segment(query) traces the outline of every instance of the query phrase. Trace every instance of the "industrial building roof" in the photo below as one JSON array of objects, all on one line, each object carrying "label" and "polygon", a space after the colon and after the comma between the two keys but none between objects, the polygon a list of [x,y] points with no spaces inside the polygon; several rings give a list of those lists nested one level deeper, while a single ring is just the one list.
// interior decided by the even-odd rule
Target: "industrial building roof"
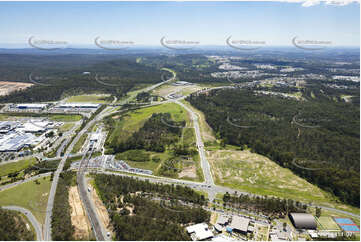
[{"label": "industrial building roof", "polygon": [[25,103],[23,104],[17,104],[16,107],[19,108],[45,108],[48,104],[32,103]]},{"label": "industrial building roof", "polygon": [[233,229],[239,230],[243,232],[247,232],[250,220],[250,219],[242,217],[237,216],[233,216],[232,219],[232,223],[231,221],[230,227]]},{"label": "industrial building roof", "polygon": [[296,228],[301,229],[316,229],[317,227],[315,219],[313,215],[305,213],[292,213],[289,215],[292,222]]},{"label": "industrial building roof", "polygon": [[0,133],[6,133],[12,130],[21,124],[19,123],[21,122],[11,121],[1,121],[0,124]]},{"label": "industrial building roof", "polygon": [[87,103],[63,103],[65,104],[61,104],[57,107],[62,108],[97,108],[101,105],[99,104]]},{"label": "industrial building roof", "polygon": [[17,129],[17,130],[28,133],[44,132],[45,131],[47,126],[49,123],[50,122],[46,122],[40,121],[42,122],[36,121],[31,121],[24,123],[22,126]]},{"label": "industrial building roof", "polygon": [[217,222],[215,223],[223,225],[227,223],[228,222],[228,218],[226,216],[222,215],[221,215],[217,218]]},{"label": "industrial building roof", "polygon": [[26,145],[33,142],[37,137],[35,135],[26,133],[18,132],[11,132],[7,134],[0,136],[0,152],[13,151],[17,151],[24,147]]},{"label": "industrial building roof", "polygon": [[191,233],[195,233],[197,240],[203,240],[208,238],[212,238],[213,236],[213,232],[208,229],[208,225],[204,223],[199,223],[201,224],[196,224],[188,227],[186,228],[187,232],[191,234]]}]

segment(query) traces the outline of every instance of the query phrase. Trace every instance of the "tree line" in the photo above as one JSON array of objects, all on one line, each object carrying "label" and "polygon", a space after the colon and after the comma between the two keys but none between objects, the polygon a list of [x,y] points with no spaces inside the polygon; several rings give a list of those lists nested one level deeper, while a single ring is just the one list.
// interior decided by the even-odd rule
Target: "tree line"
[{"label": "tree line", "polygon": [[250,90],[231,89],[233,90],[215,90],[205,95],[191,95],[187,100],[205,114],[206,120],[216,133],[217,137],[225,143],[242,147],[246,146],[251,148],[254,152],[267,156],[282,166],[290,169],[300,176],[339,197],[342,201],[359,207],[359,185],[359,158],[360,154],[359,147],[359,106],[346,103],[339,103],[326,99],[315,98],[307,101],[298,101],[269,96],[257,95]]},{"label": "tree line", "polygon": [[67,241],[76,240],[73,236],[75,231],[74,227],[71,222],[71,208],[68,200],[69,192],[69,188],[75,185],[75,181],[76,173],[71,171],[65,171],[60,174],[53,205],[51,224],[52,232],[52,239],[56,241]]},{"label": "tree line", "polygon": [[231,194],[227,192],[223,196],[223,201],[225,206],[229,206],[242,209],[246,209],[249,211],[253,211],[258,213],[262,212],[262,213],[266,214],[273,219],[276,218],[283,218],[287,213],[294,212],[303,212],[307,211],[307,205],[291,199],[282,199],[274,197],[260,196],[253,196],[246,194]]}]

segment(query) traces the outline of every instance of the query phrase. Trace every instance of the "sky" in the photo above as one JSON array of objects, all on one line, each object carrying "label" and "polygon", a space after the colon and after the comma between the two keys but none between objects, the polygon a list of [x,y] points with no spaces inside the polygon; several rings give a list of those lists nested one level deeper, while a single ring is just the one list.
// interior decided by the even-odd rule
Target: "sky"
[{"label": "sky", "polygon": [[29,47],[27,43],[30,37],[58,41],[66,41],[70,46],[93,45],[96,37],[106,40],[131,41],[136,45],[160,45],[160,39],[195,41],[202,45],[224,45],[227,38],[232,35],[232,39],[243,40],[262,41],[271,46],[290,46],[293,37],[306,40],[331,41],[334,46],[359,46],[360,40],[360,3],[347,0],[340,4],[333,4],[333,1],[322,2],[316,1],[302,1],[295,3],[281,0],[277,2],[185,2],[181,1],[173,2],[0,2],[0,47],[6,47],[11,45]]}]

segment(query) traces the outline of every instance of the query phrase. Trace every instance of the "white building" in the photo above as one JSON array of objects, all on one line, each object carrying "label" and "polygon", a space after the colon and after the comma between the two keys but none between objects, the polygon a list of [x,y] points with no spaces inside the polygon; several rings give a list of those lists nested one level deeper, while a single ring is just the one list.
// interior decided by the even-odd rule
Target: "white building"
[{"label": "white building", "polygon": [[100,105],[101,104],[85,103],[64,103],[57,106],[57,108],[68,109],[95,109],[99,107]]},{"label": "white building", "polygon": [[46,108],[48,104],[44,104],[30,103],[26,104],[26,103],[24,104],[17,104],[14,106],[18,109],[35,109],[42,110]]},{"label": "white building", "polygon": [[5,135],[0,135],[0,152],[17,152],[23,148],[25,146],[31,143],[38,138],[35,135],[27,133],[18,132],[14,132],[12,131]]},{"label": "white building", "polygon": [[27,133],[36,133],[45,132],[48,128],[52,127],[52,122],[46,121],[31,120],[31,121],[25,123],[16,130]]},{"label": "white building", "polygon": [[199,240],[197,241],[213,238],[213,234],[211,230],[209,230],[208,225],[205,223],[199,223],[201,224],[197,224],[187,227],[186,228],[187,232],[190,234],[193,240]]}]

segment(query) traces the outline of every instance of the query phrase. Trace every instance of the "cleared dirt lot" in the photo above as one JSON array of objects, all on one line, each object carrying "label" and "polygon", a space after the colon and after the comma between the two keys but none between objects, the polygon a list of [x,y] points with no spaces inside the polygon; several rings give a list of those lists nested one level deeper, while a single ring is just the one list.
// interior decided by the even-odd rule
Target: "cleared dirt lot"
[{"label": "cleared dirt lot", "polygon": [[69,189],[69,203],[71,207],[71,218],[72,224],[75,228],[74,238],[76,239],[83,240],[89,240],[89,239],[91,235],[91,226],[85,211],[82,205],[82,203],[80,199],[77,186],[74,186]]},{"label": "cleared dirt lot", "polygon": [[193,165],[188,167],[183,168],[181,172],[178,175],[179,178],[187,177],[192,178],[197,178],[196,167],[197,166]]},{"label": "cleared dirt lot", "polygon": [[19,90],[25,89],[33,85],[33,84],[30,83],[14,82],[0,81],[0,96],[4,96],[9,94],[10,93]]}]

